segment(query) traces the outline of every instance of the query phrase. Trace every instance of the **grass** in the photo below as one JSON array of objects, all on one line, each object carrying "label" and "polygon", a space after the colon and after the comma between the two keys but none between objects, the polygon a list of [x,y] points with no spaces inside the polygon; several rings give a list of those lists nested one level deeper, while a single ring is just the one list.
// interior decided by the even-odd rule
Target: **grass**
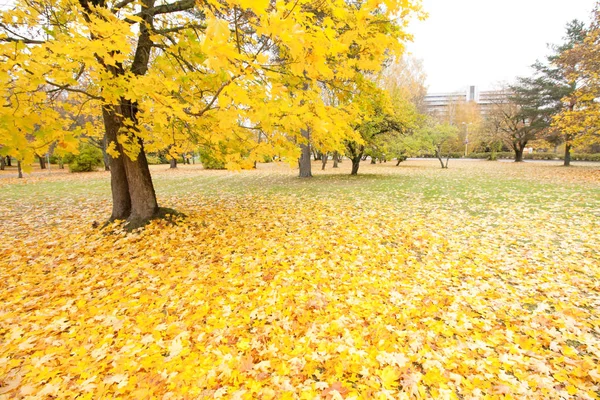
[{"label": "grass", "polygon": [[[167,166],[152,166],[155,188],[161,204],[168,207],[170,198],[204,196],[209,197],[246,195],[250,194],[307,196],[313,198],[343,197],[352,200],[369,200],[374,199],[388,203],[404,202],[408,199],[420,199],[426,202],[442,203],[447,202],[468,210],[485,211],[486,205],[509,204],[517,199],[526,207],[568,212],[570,206],[598,209],[597,200],[600,196],[598,167],[594,164],[582,163],[577,167],[563,168],[557,163],[527,163],[521,164],[494,162],[453,160],[450,170],[442,170],[432,161],[417,160],[406,162],[397,167],[391,163],[375,165],[363,164],[358,176],[348,175],[349,162],[343,163],[342,168],[335,170],[329,166],[323,173],[318,162],[313,165],[314,179],[303,180],[296,177],[296,172],[284,164],[267,164],[259,166],[259,171],[203,171],[197,166],[180,166],[178,171],[170,171]],[[71,174],[55,170],[49,173],[39,172],[21,181],[13,179],[0,179],[0,202],[20,201],[30,204],[38,204],[77,200],[96,201],[110,201],[109,173],[105,172],[82,174]]]}]

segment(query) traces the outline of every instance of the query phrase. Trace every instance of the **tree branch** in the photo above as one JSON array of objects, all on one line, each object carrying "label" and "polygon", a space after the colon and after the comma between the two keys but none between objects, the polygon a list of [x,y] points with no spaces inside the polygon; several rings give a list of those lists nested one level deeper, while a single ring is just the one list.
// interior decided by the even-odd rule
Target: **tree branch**
[{"label": "tree branch", "polygon": [[161,14],[165,14],[177,12],[184,11],[192,9],[195,5],[195,0],[180,0],[174,3],[165,4],[143,10],[139,13],[135,15],[142,17],[150,15],[151,16],[155,16]]},{"label": "tree branch", "polygon": [[113,12],[115,12],[125,7],[129,4],[133,3],[136,0],[123,0],[115,4],[111,10]]}]

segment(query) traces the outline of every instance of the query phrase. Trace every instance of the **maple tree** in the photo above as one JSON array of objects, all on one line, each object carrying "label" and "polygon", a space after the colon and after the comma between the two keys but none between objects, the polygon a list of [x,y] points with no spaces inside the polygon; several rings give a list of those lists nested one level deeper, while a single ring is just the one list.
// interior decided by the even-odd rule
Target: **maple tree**
[{"label": "maple tree", "polygon": [[[214,148],[224,143],[227,150],[223,160],[228,167],[250,167],[265,154],[282,154],[293,160],[299,156],[295,142],[305,144],[308,131],[314,141],[326,136],[343,137],[348,131],[348,114],[323,105],[320,85],[355,80],[357,71],[378,72],[385,58],[403,50],[402,42],[410,38],[404,30],[412,15],[420,16],[418,1],[318,1],[180,0],[171,2],[152,0],[93,0],[21,1],[0,15],[1,81],[10,83],[1,90],[6,102],[0,117],[2,151],[24,161],[32,158],[30,149],[43,149],[55,141],[67,146],[76,135],[66,129],[67,121],[50,106],[52,95],[68,92],[70,97],[100,104],[111,161],[112,219],[127,219],[131,226],[139,225],[158,213],[158,205],[145,154],[145,146],[168,147],[173,129],[183,123]],[[264,141],[257,144],[255,130],[263,132]],[[33,135],[33,145],[26,142]]]}]

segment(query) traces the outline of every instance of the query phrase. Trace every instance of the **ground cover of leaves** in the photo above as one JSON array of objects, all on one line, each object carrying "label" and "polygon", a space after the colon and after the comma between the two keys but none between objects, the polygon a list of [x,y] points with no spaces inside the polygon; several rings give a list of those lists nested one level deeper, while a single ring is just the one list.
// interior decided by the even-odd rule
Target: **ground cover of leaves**
[{"label": "ground cover of leaves", "polygon": [[157,168],[154,173],[160,203],[189,215],[175,224],[157,220],[144,229],[127,234],[114,224],[102,230],[91,227],[110,213],[107,174],[36,176],[23,180],[0,179],[0,216],[2,223],[0,247],[0,398],[160,398],[164,399],[197,398],[438,398],[461,399],[492,398],[568,398],[591,399],[600,397],[600,175],[597,167],[562,168],[548,164],[452,162],[448,171],[439,170],[433,162],[412,161],[400,166],[361,166],[362,177],[348,178],[346,161],[340,172],[329,171],[309,181],[298,180],[286,167],[262,166],[260,170],[240,173],[202,171],[192,167],[175,172]]}]

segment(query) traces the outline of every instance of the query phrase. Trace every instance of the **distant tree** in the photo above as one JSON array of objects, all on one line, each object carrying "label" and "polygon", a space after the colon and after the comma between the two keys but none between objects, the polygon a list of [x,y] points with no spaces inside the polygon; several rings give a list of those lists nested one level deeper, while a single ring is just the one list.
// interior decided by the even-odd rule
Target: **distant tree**
[{"label": "distant tree", "polygon": [[567,167],[570,163],[570,157],[573,140],[577,135],[573,130],[566,126],[554,125],[555,129],[551,129],[552,118],[563,111],[572,111],[576,104],[573,94],[577,87],[577,80],[572,78],[570,73],[578,62],[576,53],[571,52],[569,57],[567,54],[573,47],[582,42],[585,35],[584,23],[574,20],[567,24],[564,44],[551,46],[552,52],[544,62],[538,60],[532,67],[534,71],[533,76],[518,78],[517,84],[510,87],[514,93],[513,101],[521,107],[521,112],[528,121],[535,121],[540,130],[544,132],[548,140],[561,138],[565,145],[564,163]]},{"label": "distant tree", "polygon": [[567,156],[572,145],[591,145],[600,142],[600,104],[598,100],[600,96],[600,77],[599,73],[600,57],[600,5],[597,5],[594,11],[594,19],[586,32],[580,24],[572,26],[573,35],[577,40],[558,55],[554,61],[571,86],[571,90],[562,98],[562,106],[560,112],[555,115],[553,121],[553,126],[562,133],[566,143],[565,165],[568,165]]},{"label": "distant tree", "polygon": [[519,80],[519,83],[503,89],[505,96],[499,96],[499,100],[493,104],[487,116],[487,123],[492,125],[497,132],[503,144],[515,152],[515,162],[523,162],[523,153],[529,142],[538,138],[548,130],[550,114],[543,109],[545,101],[541,93],[526,82]]},{"label": "distant tree", "polygon": [[[436,122],[433,118],[429,118],[415,134],[407,140],[407,145],[411,148],[418,148],[428,153],[433,153],[439,161],[442,169],[447,169],[450,157],[450,145],[458,137],[459,131],[457,127],[448,123],[442,123]],[[444,156],[447,157],[444,163]]]}]

